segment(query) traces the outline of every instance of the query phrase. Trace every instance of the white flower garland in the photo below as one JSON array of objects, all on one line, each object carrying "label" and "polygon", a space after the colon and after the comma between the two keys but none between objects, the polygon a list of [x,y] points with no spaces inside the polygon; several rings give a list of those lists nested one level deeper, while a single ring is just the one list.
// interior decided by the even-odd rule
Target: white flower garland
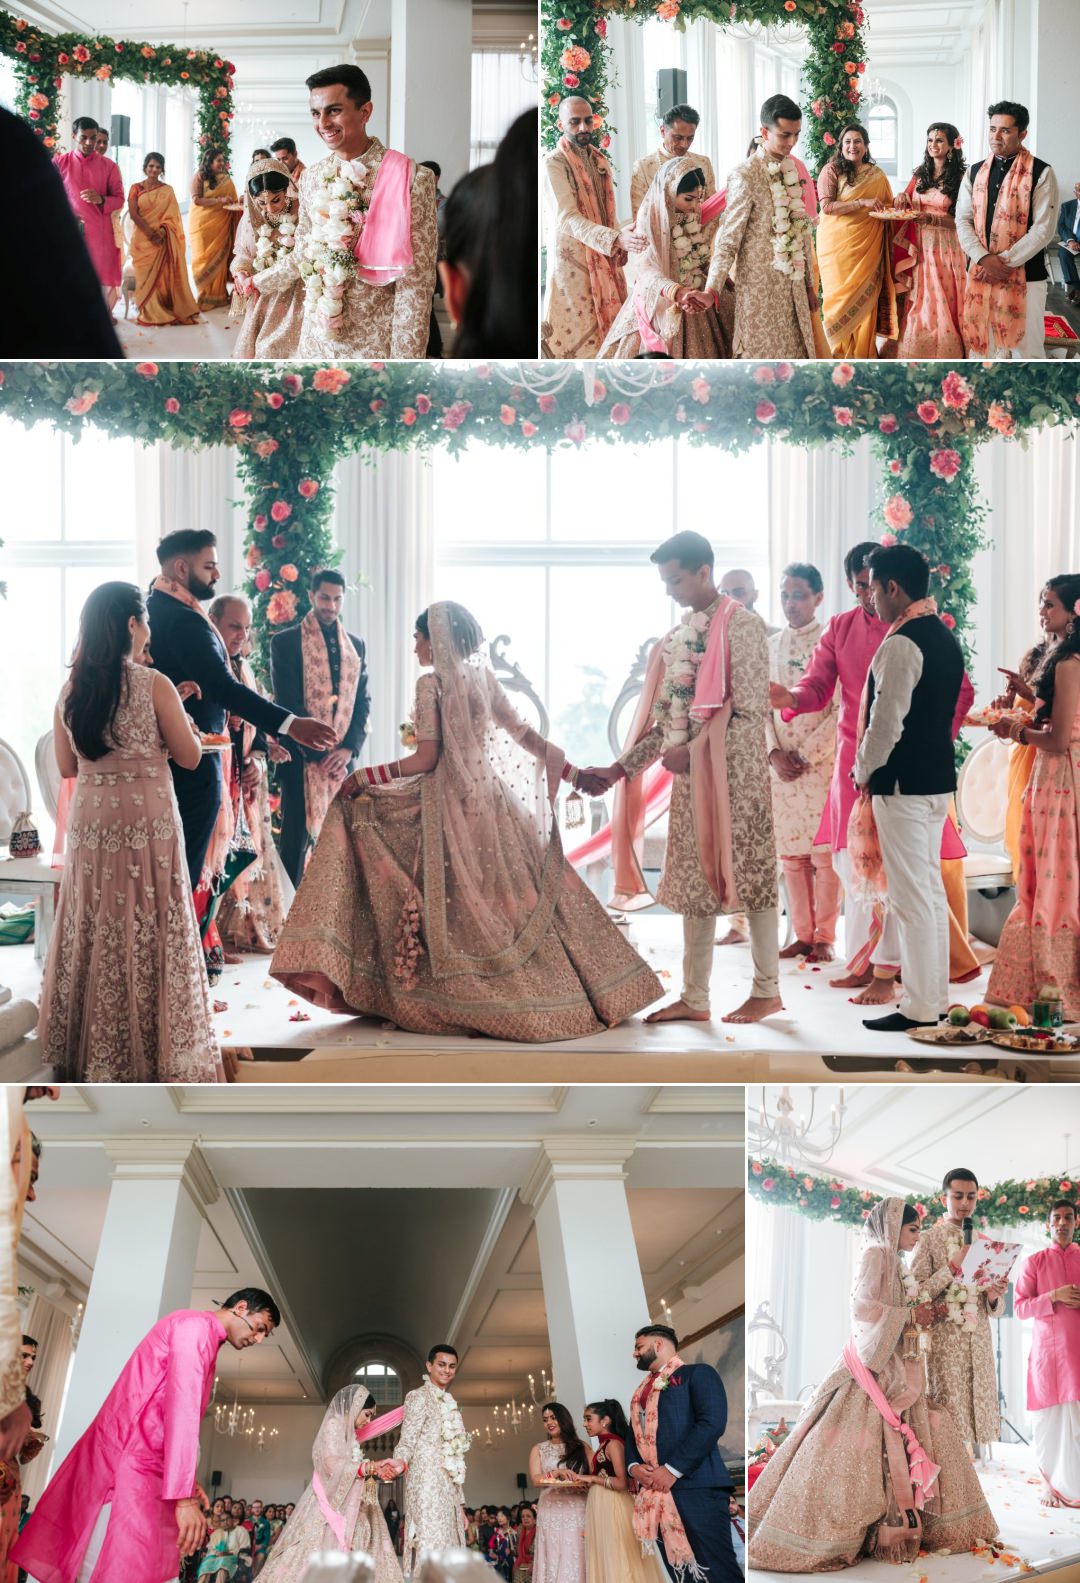
[{"label": "white flower garland", "polygon": [[471,1445],[472,1436],[465,1428],[461,1412],[454,1399],[448,1392],[436,1390],[442,1417],[443,1466],[451,1481],[460,1487],[464,1485],[466,1474],[465,1457]]},{"label": "white flower garland", "polygon": [[333,160],[320,175],[318,192],[311,206],[311,223],[299,269],[305,283],[307,295],[323,324],[325,331],[332,336],[340,333],[344,315],[343,301],[346,288],[356,273],[356,260],[353,251],[359,226],[370,202],[370,173],[366,171],[362,179],[355,175],[354,164]]},{"label": "white flower garland", "polygon": [[253,273],[259,273],[271,267],[290,254],[295,245],[297,225],[291,216],[285,215],[281,219],[269,218],[258,228],[253,266]]},{"label": "white flower garland", "polygon": [[930,1302],[929,1292],[920,1287],[914,1276],[909,1272],[903,1272],[901,1278],[908,1303],[913,1307],[921,1306]]},{"label": "white flower garland", "polygon": [[699,219],[689,218],[685,221],[674,224],[671,229],[672,245],[676,256],[679,284],[687,284],[707,274],[712,249],[702,241],[702,227]]},{"label": "white flower garland", "polygon": [[810,227],[797,170],[789,156],[778,161],[765,157],[773,204],[773,268],[789,276],[800,277],[805,273],[805,256],[804,239]]},{"label": "white flower garland", "polygon": [[[971,1332],[975,1331],[978,1318],[978,1288],[954,1280],[943,1294],[947,1309],[947,1318],[954,1324]],[[957,1254],[962,1257],[963,1242],[959,1235],[948,1237],[948,1256],[951,1263]]]},{"label": "white flower garland", "polygon": [[684,611],[679,624],[664,642],[664,676],[653,710],[653,717],[662,729],[664,749],[689,742],[689,710],[694,698],[697,670],[705,653],[710,617],[704,612]]}]

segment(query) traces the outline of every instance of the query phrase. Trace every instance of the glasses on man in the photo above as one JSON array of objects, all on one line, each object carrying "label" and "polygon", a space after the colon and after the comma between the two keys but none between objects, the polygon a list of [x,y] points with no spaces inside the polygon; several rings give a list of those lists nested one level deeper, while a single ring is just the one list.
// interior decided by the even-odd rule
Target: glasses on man
[{"label": "glasses on man", "polygon": [[240,1318],[248,1327],[259,1341],[266,1338],[271,1334],[273,1327],[260,1318],[253,1322],[246,1314],[237,1313],[236,1317]]}]

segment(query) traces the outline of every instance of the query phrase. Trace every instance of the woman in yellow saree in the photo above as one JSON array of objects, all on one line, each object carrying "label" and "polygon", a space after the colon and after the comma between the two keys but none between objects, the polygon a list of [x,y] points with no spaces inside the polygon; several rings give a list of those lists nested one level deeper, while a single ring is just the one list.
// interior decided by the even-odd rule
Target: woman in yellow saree
[{"label": "woman in yellow saree", "polygon": [[896,341],[899,332],[896,299],[891,262],[891,228],[875,216],[875,211],[891,206],[892,196],[889,180],[870,157],[868,133],[862,126],[850,122],[841,130],[836,152],[817,177],[820,211],[816,244],[821,280],[825,332],[834,358],[877,358],[877,336]]},{"label": "woman in yellow saree", "polygon": [[165,162],[161,153],[150,152],[143,162],[143,181],[132,185],[128,197],[128,215],[131,223],[130,250],[136,281],[135,296],[140,324],[152,326],[199,323],[198,307],[191,292],[188,276],[185,240],[180,212],[173,189],[163,181]]},{"label": "woman in yellow saree", "polygon": [[205,151],[199,168],[192,180],[189,225],[193,272],[200,310],[228,305],[229,268],[241,208],[232,179],[225,173],[225,155],[216,148],[208,147]]}]

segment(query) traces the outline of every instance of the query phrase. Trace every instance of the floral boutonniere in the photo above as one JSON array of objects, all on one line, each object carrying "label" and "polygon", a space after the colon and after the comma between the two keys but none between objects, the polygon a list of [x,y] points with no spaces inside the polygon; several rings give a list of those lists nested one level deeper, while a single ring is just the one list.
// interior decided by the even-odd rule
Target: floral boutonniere
[{"label": "floral boutonniere", "polygon": [[671,1386],[679,1386],[682,1382],[682,1377],[678,1373],[670,1376],[661,1376],[654,1387],[657,1392],[665,1390]]}]

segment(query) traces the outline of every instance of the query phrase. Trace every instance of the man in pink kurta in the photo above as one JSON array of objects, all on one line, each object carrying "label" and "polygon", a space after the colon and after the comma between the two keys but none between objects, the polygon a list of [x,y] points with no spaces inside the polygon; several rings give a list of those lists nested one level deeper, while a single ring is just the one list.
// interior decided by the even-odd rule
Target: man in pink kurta
[{"label": "man in pink kurta", "polygon": [[[211,1394],[218,1352],[226,1341],[237,1350],[263,1341],[281,1320],[277,1307],[265,1292],[248,1288],[231,1296],[216,1312],[185,1310],[165,1315],[139,1343],[95,1417],[51,1479],[9,1557],[39,1583],[73,1583],[77,1577],[89,1577],[89,1583],[165,1583],[177,1577],[181,1556],[193,1553],[206,1537],[202,1507],[209,1504],[196,1482],[200,1424]],[[101,1548],[91,1572],[86,1569],[100,1535]]]},{"label": "man in pink kurta", "polygon": [[83,226],[83,239],[110,308],[115,301],[122,277],[121,256],[114,234],[112,215],[123,207],[125,200],[120,170],[114,161],[96,152],[98,124],[90,118],[82,117],[73,124],[75,146],[72,151],[56,156],[54,163],[61,177],[73,211]]},{"label": "man in pink kurta", "polygon": [[1018,1319],[1034,1321],[1027,1380],[1027,1406],[1031,1414],[1034,1446],[1044,1489],[1042,1503],[1049,1506],[1080,1506],[1080,1248],[1074,1240],[1077,1223],[1076,1207],[1064,1198],[1052,1205],[1047,1222],[1053,1245],[1026,1258],[1014,1290],[1014,1311]]}]

